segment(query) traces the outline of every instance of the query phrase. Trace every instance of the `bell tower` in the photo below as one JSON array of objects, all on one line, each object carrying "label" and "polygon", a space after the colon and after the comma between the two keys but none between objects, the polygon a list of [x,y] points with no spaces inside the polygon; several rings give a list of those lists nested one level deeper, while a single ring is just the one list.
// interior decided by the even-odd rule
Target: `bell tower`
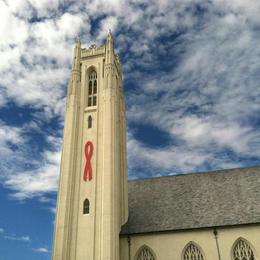
[{"label": "bell tower", "polygon": [[86,49],[81,47],[80,39],[78,38],[75,45],[71,75],[68,87],[61,166],[59,189],[58,196],[52,260],[119,260],[119,233],[123,224],[127,221],[128,215],[127,182],[126,141],[125,105],[122,82],[122,72],[119,57],[114,51],[112,34],[109,32],[104,46],[93,45]]}]

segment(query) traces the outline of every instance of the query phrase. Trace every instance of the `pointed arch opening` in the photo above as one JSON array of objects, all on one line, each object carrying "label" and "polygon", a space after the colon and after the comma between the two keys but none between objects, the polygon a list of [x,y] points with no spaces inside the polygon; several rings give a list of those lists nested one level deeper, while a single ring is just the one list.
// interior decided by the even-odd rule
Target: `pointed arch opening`
[{"label": "pointed arch opening", "polygon": [[205,260],[205,257],[203,252],[199,245],[192,241],[191,241],[184,247],[182,255],[182,260]]},{"label": "pointed arch opening", "polygon": [[90,203],[88,199],[85,199],[83,205],[83,214],[89,214],[90,210]]},{"label": "pointed arch opening", "polygon": [[152,250],[151,248],[146,245],[143,245],[137,252],[135,256],[135,260],[156,260],[156,258],[155,254]]},{"label": "pointed arch opening", "polygon": [[88,121],[88,128],[92,128],[92,118],[89,114]]},{"label": "pointed arch opening", "polygon": [[87,103],[88,107],[95,106],[97,105],[97,92],[98,86],[97,79],[97,75],[96,71],[92,69],[89,74],[88,81],[88,101]]},{"label": "pointed arch opening", "polygon": [[232,260],[256,260],[256,255],[252,245],[245,239],[241,237],[235,241],[233,245],[231,255],[232,253]]}]

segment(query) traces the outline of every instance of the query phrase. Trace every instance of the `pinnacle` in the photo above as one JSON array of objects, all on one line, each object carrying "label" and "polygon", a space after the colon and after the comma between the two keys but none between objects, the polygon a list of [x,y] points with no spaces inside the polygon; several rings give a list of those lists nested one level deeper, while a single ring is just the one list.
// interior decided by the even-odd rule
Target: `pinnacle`
[{"label": "pinnacle", "polygon": [[110,28],[108,34],[107,38],[109,39],[113,39],[113,36]]},{"label": "pinnacle", "polygon": [[80,44],[81,42],[80,41],[80,37],[79,34],[76,38],[76,44]]}]

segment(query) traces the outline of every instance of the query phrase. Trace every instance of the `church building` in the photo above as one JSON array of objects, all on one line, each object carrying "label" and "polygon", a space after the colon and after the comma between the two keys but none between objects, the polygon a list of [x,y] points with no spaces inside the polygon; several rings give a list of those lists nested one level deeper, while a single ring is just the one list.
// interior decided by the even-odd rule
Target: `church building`
[{"label": "church building", "polygon": [[204,173],[198,173],[127,181],[126,127],[125,104],[122,77],[122,70],[119,57],[114,51],[112,34],[108,33],[105,45],[99,46],[93,45],[88,48],[81,48],[81,41],[77,39],[75,46],[70,80],[68,86],[59,189],[53,247],[52,260],[256,260],[260,259],[260,167],[226,170]]}]

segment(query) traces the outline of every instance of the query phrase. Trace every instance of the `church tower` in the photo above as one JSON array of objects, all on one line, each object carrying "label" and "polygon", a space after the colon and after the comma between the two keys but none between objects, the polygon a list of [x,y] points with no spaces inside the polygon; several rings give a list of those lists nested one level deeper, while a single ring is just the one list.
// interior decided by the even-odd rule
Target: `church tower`
[{"label": "church tower", "polygon": [[79,37],[75,44],[71,76],[68,87],[61,166],[53,249],[52,260],[119,260],[119,233],[123,224],[127,222],[128,212],[127,184],[126,139],[125,108],[122,81],[122,72],[119,57],[114,51],[112,34],[109,32],[104,46],[93,45],[86,49],[82,47]]}]

